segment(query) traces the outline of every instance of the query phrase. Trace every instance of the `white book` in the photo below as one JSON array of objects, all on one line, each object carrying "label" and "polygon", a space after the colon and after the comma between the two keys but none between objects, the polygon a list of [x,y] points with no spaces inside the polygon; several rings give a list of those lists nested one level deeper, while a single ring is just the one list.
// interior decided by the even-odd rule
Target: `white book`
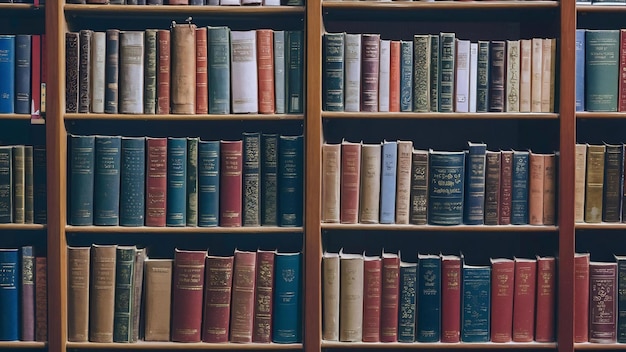
[{"label": "white book", "polygon": [[220,1],[219,4],[223,6],[237,6],[241,5],[241,0],[218,0]]},{"label": "white book", "polygon": [[389,112],[389,101],[390,79],[390,40],[380,40],[380,50],[379,73],[379,94],[378,99],[379,107],[379,111],[384,112]]},{"label": "white book", "polygon": [[106,48],[106,32],[94,32],[92,36],[91,61],[91,100],[91,108],[93,113],[104,113],[105,85],[105,70]]},{"label": "white book", "polygon": [[541,112],[542,84],[542,60],[543,40],[540,38],[532,38],[532,50],[531,55],[532,59],[531,74],[531,112]]},{"label": "white book", "polygon": [[143,113],[144,71],[144,31],[120,31],[119,68],[119,112],[125,114],[139,114]]},{"label": "white book", "polygon": [[241,5],[260,5],[262,4],[262,0],[241,0]]},{"label": "white book", "polygon": [[550,73],[551,68],[552,64],[552,53],[551,55],[552,39],[542,39],[542,61],[541,68],[542,66],[541,91],[541,112],[550,112]]},{"label": "white book", "polygon": [[269,6],[280,6],[280,0],[263,0],[262,5]]},{"label": "white book", "polygon": [[507,41],[506,62],[505,109],[506,112],[520,112],[520,107],[519,93],[520,85],[520,44],[519,40]]},{"label": "white book", "polygon": [[256,30],[248,31],[231,31],[231,77],[232,107],[233,113],[258,113],[258,81],[256,55]]},{"label": "white book", "polygon": [[477,94],[477,77],[478,55],[478,43],[470,43],[470,64],[469,87],[469,112],[476,112]]},{"label": "white book", "polygon": [[350,112],[360,112],[361,81],[361,34],[346,34],[345,39],[345,49],[344,53],[345,61],[345,75],[344,73],[345,80],[344,84],[345,94],[345,111]]},{"label": "white book", "polygon": [[532,68],[531,70],[532,62],[532,41],[529,39],[520,40],[520,90],[519,97],[520,103],[519,112],[531,112],[531,84]]},{"label": "white book", "polygon": [[455,112],[469,112],[469,92],[470,46],[470,40],[462,40],[456,39],[456,58],[455,97]]},{"label": "white book", "polygon": [[276,114],[284,114],[286,110],[285,105],[285,56],[284,45],[285,31],[274,31],[274,72],[275,98]]}]

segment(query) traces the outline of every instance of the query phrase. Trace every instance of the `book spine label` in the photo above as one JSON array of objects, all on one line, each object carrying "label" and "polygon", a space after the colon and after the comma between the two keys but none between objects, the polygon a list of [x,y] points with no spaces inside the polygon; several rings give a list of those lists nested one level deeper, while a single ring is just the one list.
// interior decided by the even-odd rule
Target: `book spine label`
[{"label": "book spine label", "polygon": [[274,315],[272,331],[272,341],[276,343],[297,343],[302,342],[301,295],[301,264],[302,253],[279,255],[278,253],[275,261],[276,273],[274,299]]},{"label": "book spine label", "polygon": [[286,31],[286,97],[287,113],[299,114],[303,112],[304,108],[304,88],[303,84],[304,52],[304,31]]},{"label": "book spine label", "polygon": [[[254,313],[254,294],[256,283],[256,252],[247,252],[235,251],[232,296],[232,305],[230,320],[231,325],[230,334],[230,342],[243,343],[248,343],[252,342],[253,319]],[[276,321],[277,313],[277,306],[273,307]],[[276,327],[274,324],[274,331]]]},{"label": "book spine label", "polygon": [[134,262],[137,249],[133,246],[118,246],[116,254],[115,295],[114,330],[113,335],[113,342],[132,342],[132,313],[135,308],[140,308],[133,306],[134,272]]},{"label": "book spine label", "polygon": [[31,114],[31,91],[30,87],[31,79],[31,35],[25,34],[15,35],[15,113],[22,114]]},{"label": "book spine label", "polygon": [[272,251],[257,251],[255,300],[252,341],[260,343],[267,343],[271,342],[272,334],[272,312],[273,305],[274,271],[275,253]]},{"label": "book spine label", "polygon": [[170,137],[167,143],[167,199],[166,226],[186,226],[187,197],[187,139]]},{"label": "book spine label", "polygon": [[116,245],[92,245],[91,266],[91,275],[89,295],[89,341],[94,342],[109,343],[113,342],[115,298],[116,260]]},{"label": "book spine label", "polygon": [[71,143],[70,180],[70,224],[75,225],[93,225],[94,195],[95,141],[95,136],[70,136]]},{"label": "book spine label", "polygon": [[147,138],[146,147],[147,151],[146,160],[146,205],[145,226],[157,226],[162,227],[166,225],[167,173],[167,138]]},{"label": "book spine label", "polygon": [[[429,192],[428,218],[429,224],[436,225],[454,225],[461,224],[463,220],[463,203],[465,166],[464,165],[465,157],[463,152],[457,153],[453,153],[431,152],[429,156],[430,161],[429,172],[430,185]],[[451,179],[455,182],[446,182]]]},{"label": "book spine label", "polygon": [[[72,32],[66,33],[65,44],[66,56],[65,60],[66,70],[66,80],[65,84],[66,88],[65,107],[67,113],[78,113],[79,87],[79,67],[80,63],[79,56],[79,33]],[[12,84],[10,91],[10,96],[12,100],[15,93],[14,88],[14,84]],[[14,105],[11,101],[9,114],[14,112]],[[14,49],[13,49],[10,57],[14,62]],[[14,77],[14,68],[9,73]],[[14,46],[14,37],[12,37],[12,49]],[[1,109],[4,111],[8,109]]]},{"label": "book spine label", "polygon": [[168,114],[170,111],[170,66],[171,62],[170,55],[170,30],[158,30],[157,37],[158,41],[157,56],[157,88],[156,97],[157,101],[156,106],[156,114]]},{"label": "book spine label", "polygon": [[361,162],[361,144],[349,143],[344,142],[341,147],[341,180],[340,215],[341,223],[358,223],[359,207]]},{"label": "book spine label", "polygon": [[20,341],[35,341],[35,260],[33,254],[33,246],[23,246],[21,249],[21,304],[21,318]]},{"label": "book spine label", "polygon": [[460,341],[460,337],[461,323],[460,319],[461,315],[461,261],[459,257],[453,258],[442,258],[441,263],[441,342],[450,343],[456,343]]},{"label": "book spine label", "polygon": [[278,189],[278,134],[262,134],[261,143],[261,221],[262,225],[276,226],[278,223],[277,211]]},{"label": "book spine label", "polygon": [[380,342],[380,323],[382,280],[382,263],[379,257],[375,257],[364,260],[363,267],[363,317],[362,338],[363,342]]},{"label": "book spine label", "polygon": [[220,145],[219,141],[199,141],[198,148],[198,225],[206,227],[218,225],[219,215],[219,191],[220,187],[219,183],[220,177]]},{"label": "book spine label", "polygon": [[123,137],[121,143],[121,153],[120,198],[119,203],[120,221],[120,225],[125,226],[143,226],[145,217],[144,215],[145,209],[146,156],[145,151],[145,138],[141,137],[137,138]]},{"label": "book spine label", "polygon": [[362,59],[361,78],[362,82],[360,111],[369,112],[376,112],[379,110],[378,103],[379,74],[380,64],[380,35],[376,34],[362,34]]},{"label": "book spine label", "polygon": [[275,111],[274,60],[273,35],[273,31],[268,29],[260,29],[256,31],[257,39],[257,62],[258,88],[258,96],[259,112],[265,114],[273,114]]},{"label": "book spine label", "polygon": [[482,225],[484,221],[485,179],[486,151],[486,145],[481,143],[479,144],[469,143],[469,153],[466,154],[466,173],[465,178],[468,186],[465,188],[464,211],[464,223],[472,225]]},{"label": "book spine label", "polygon": [[229,337],[231,296],[233,275],[233,256],[221,257],[209,256],[206,260],[205,282],[204,317],[203,334],[202,338],[203,342],[214,343],[227,343]]},{"label": "book spine label", "polygon": [[145,114],[156,114],[157,94],[157,72],[158,30],[148,29],[145,32],[145,52],[144,75],[144,93],[143,110]]},{"label": "book spine label", "polygon": [[489,101],[490,93],[489,95],[490,77],[490,41],[478,41],[478,54],[477,77],[477,101],[476,112],[485,112],[489,111],[490,102]]},{"label": "book spine label", "polygon": [[90,90],[91,76],[91,69],[93,65],[91,62],[92,41],[93,31],[89,30],[81,30],[79,33],[79,88],[78,113],[90,113],[91,94]]},{"label": "book spine label", "polygon": [[506,53],[506,43],[503,41],[492,41],[490,47],[490,69],[489,92],[490,96],[489,101],[489,112],[503,112],[505,107],[504,96],[505,98],[505,82],[506,78],[505,73]]},{"label": "book spine label", "polygon": [[231,71],[231,76],[232,108],[233,113],[258,113],[258,92],[257,55],[256,32],[252,31],[230,31],[231,43],[231,63],[230,67]]},{"label": "book spine label", "polygon": [[170,81],[171,89],[170,101],[171,111],[174,114],[193,114],[195,110],[196,69],[196,26],[192,24],[180,24],[172,26],[171,33],[171,77],[177,78]]},{"label": "book spine label", "polygon": [[220,226],[236,227],[241,226],[242,218],[242,174],[243,162],[242,158],[243,148],[243,144],[241,140],[239,141],[222,141],[220,147],[220,160],[221,166],[219,171],[221,180],[220,193],[229,195],[228,197],[220,196],[220,205],[219,209],[220,213]]},{"label": "book spine label", "polygon": [[115,114],[118,113],[118,88],[119,66],[119,50],[120,31],[116,29],[108,29],[106,32],[106,50],[105,73],[105,104],[104,109],[105,113]]},{"label": "book spine label", "polygon": [[19,339],[19,317],[18,280],[19,270],[18,266],[19,260],[17,249],[4,249],[0,251],[0,271],[3,273],[0,276],[0,308],[2,312],[0,316],[0,341],[15,341]]},{"label": "book spine label", "polygon": [[484,217],[484,221],[485,225],[498,225],[500,218],[500,208],[501,204],[500,200],[501,180],[501,152],[486,152],[485,190]]},{"label": "book spine label", "polygon": [[195,45],[196,59],[195,72],[196,76],[195,81],[195,114],[208,114],[208,61],[207,54],[208,56],[207,45],[207,27],[196,28]]},{"label": "book spine label", "polygon": [[198,148],[199,138],[191,137],[187,137],[187,165],[186,194],[187,198],[186,211],[186,226],[198,226]]},{"label": "book spine label", "polygon": [[345,39],[345,111],[356,112],[360,111],[361,101],[361,64],[362,42],[361,34],[346,34]]},{"label": "book spine label", "polygon": [[513,155],[512,171],[511,204],[511,224],[517,225],[528,224],[528,189],[529,167],[529,152],[519,152],[515,151]]},{"label": "book spine label", "polygon": [[297,136],[279,136],[278,179],[278,222],[279,226],[299,227],[303,225],[303,204],[304,198],[303,191],[303,174],[304,164],[303,143],[303,135]]},{"label": "book spine label", "polygon": [[117,136],[97,136],[95,140],[95,174],[94,213],[94,225],[104,225],[115,226],[119,224],[120,184],[121,158],[121,137]]},{"label": "book spine label", "polygon": [[260,151],[261,137],[259,132],[254,133],[243,133],[243,140],[243,215],[243,226],[261,226],[260,211],[261,206],[260,202],[261,198],[260,194],[261,188],[261,159]]},{"label": "book spine label", "polygon": [[455,56],[456,50],[455,33],[440,33],[440,65],[438,94],[439,104],[439,112],[453,112],[455,96],[454,95],[455,69]]},{"label": "book spine label", "polygon": [[345,33],[328,33],[324,35],[324,111],[344,111],[344,59],[345,37]]},{"label": "book spine label", "polygon": [[230,113],[230,103],[231,99],[230,94],[231,89],[230,84],[230,30],[226,27],[208,27],[208,67],[210,79],[208,83],[209,95],[209,113],[214,114],[226,114]]},{"label": "book spine label", "polygon": [[174,262],[174,269],[172,289],[172,319],[171,323],[172,334],[171,339],[175,342],[201,342],[202,308],[205,275],[204,275],[206,251],[186,251],[176,250]]},{"label": "book spine label", "polygon": [[400,111],[404,112],[408,112],[412,111],[413,103],[413,51],[414,45],[413,41],[401,41],[400,76]]},{"label": "book spine label", "polygon": [[380,198],[380,222],[384,224],[393,224],[395,221],[396,192],[397,180],[398,144],[394,141],[390,142],[384,141],[382,148],[381,195]]},{"label": "book spine label", "polygon": [[461,332],[461,341],[466,342],[488,342],[490,334],[489,328],[490,324],[490,271],[490,267],[463,267],[462,283],[463,289],[462,314],[461,319],[462,323]]},{"label": "book spine label", "polygon": [[413,43],[414,52],[413,85],[414,90],[413,111],[420,112],[427,112],[431,109],[430,102],[430,95],[431,51],[431,40],[430,35],[415,35]]}]

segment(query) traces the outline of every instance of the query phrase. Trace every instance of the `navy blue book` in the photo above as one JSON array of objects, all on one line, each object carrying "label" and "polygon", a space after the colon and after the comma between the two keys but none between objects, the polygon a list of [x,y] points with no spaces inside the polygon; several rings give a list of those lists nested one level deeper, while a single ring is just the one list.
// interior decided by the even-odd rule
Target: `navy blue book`
[{"label": "navy blue book", "polygon": [[416,307],[416,294],[418,289],[417,276],[418,263],[400,262],[400,290],[398,322],[398,342],[405,342],[410,343],[415,341]]},{"label": "navy blue book", "polygon": [[186,226],[186,201],[187,189],[186,185],[187,179],[187,138],[182,138],[168,137],[167,153],[168,157],[167,166],[167,195],[166,226]]},{"label": "navy blue book", "polygon": [[617,276],[618,280],[617,285],[617,305],[616,303],[617,311],[617,343],[626,343],[626,256],[619,256],[615,255],[615,260],[617,263],[617,269],[618,271]]},{"label": "navy blue book", "polygon": [[585,111],[585,46],[585,37],[586,29],[576,29],[575,48],[575,107],[576,111]]},{"label": "navy blue book", "polygon": [[13,219],[13,204],[12,195],[13,191],[12,172],[13,149],[12,146],[0,146],[0,223],[11,223]]},{"label": "navy blue book", "polygon": [[94,186],[95,152],[95,136],[90,136],[70,135],[70,151],[71,155],[70,162],[70,225],[85,226],[93,225],[94,219]]},{"label": "navy blue book", "polygon": [[464,205],[464,223],[470,225],[480,225],[484,224],[484,210],[485,188],[486,151],[487,147],[485,143],[476,143],[468,142],[469,151],[466,154],[466,173],[465,177],[466,183]]},{"label": "navy blue book", "polygon": [[323,69],[323,98],[324,100],[323,107],[325,111],[344,111],[344,59],[345,33],[327,33],[323,35],[324,60]]},{"label": "navy blue book", "polygon": [[123,137],[121,141],[121,164],[120,209],[120,226],[143,226],[145,222],[145,171],[146,167],[145,152],[145,137]]},{"label": "navy blue book", "polygon": [[243,210],[243,226],[261,226],[260,218],[261,196],[260,192],[261,188],[261,157],[260,153],[261,143],[261,135],[257,132],[252,133],[243,133]]},{"label": "navy blue book", "polygon": [[94,177],[95,181],[94,196],[94,224],[101,226],[115,226],[119,225],[120,178],[121,160],[121,136],[96,136],[95,143],[95,173]]},{"label": "navy blue book", "polygon": [[15,85],[15,35],[0,35],[0,77],[3,77],[0,80],[0,113],[14,113]]},{"label": "navy blue book", "polygon": [[432,225],[458,225],[462,224],[463,216],[464,180],[465,168],[465,152],[457,152],[434,151],[430,150],[429,163],[429,176],[428,223]]},{"label": "navy blue book", "polygon": [[490,282],[491,268],[488,266],[471,266],[463,264],[462,281],[462,293],[461,342],[488,342],[490,338]]},{"label": "navy blue book", "polygon": [[34,198],[34,222],[38,224],[45,224],[47,221],[47,176],[46,167],[47,163],[46,158],[46,151],[45,144],[41,145],[34,145],[33,150],[33,176]]},{"label": "navy blue book", "polygon": [[380,223],[385,224],[391,224],[395,223],[396,186],[397,176],[397,141],[384,141],[382,147],[382,160],[380,202]]},{"label": "navy blue book", "polygon": [[31,76],[31,36],[26,34],[15,35],[15,113],[24,114],[31,114],[31,96],[30,92]]},{"label": "navy blue book", "polygon": [[511,215],[511,224],[516,225],[528,224],[528,188],[529,166],[529,151],[514,151],[513,158],[512,182]]},{"label": "navy blue book", "polygon": [[274,299],[272,329],[272,341],[275,343],[298,343],[302,341],[301,296],[301,290],[302,286],[301,279],[301,261],[302,253],[277,253],[275,257],[275,276]]},{"label": "navy blue book", "polygon": [[278,195],[278,208],[279,226],[288,227],[298,227],[303,225],[303,136],[283,136],[281,135],[279,139],[278,183],[279,194]]},{"label": "navy blue book", "polygon": [[262,134],[261,145],[261,221],[262,225],[277,226],[277,209],[278,187],[278,135],[276,134]]},{"label": "navy blue book", "polygon": [[220,161],[220,145],[219,141],[204,141],[200,140],[198,144],[198,226],[207,227],[217,226],[219,218],[219,183],[220,179],[219,175]]},{"label": "navy blue book", "polygon": [[419,266],[418,275],[418,295],[417,299],[418,303],[417,332],[417,341],[422,342],[436,342],[440,340],[441,302],[441,261],[439,255],[424,255],[418,254],[418,261]]},{"label": "navy blue book", "polygon": [[18,340],[18,327],[19,323],[18,318],[18,275],[19,271],[18,266],[18,249],[0,249],[0,272],[3,272],[0,276],[0,312],[3,312],[0,315],[0,341],[13,341]]}]

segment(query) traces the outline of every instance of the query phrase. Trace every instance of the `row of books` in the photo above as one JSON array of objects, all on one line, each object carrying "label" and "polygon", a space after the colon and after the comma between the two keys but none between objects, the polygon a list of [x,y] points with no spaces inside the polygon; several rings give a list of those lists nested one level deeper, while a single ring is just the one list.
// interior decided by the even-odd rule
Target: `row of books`
[{"label": "row of books", "polygon": [[534,259],[491,259],[491,266],[474,266],[465,264],[463,256],[445,255],[418,255],[417,262],[402,262],[400,254],[382,252],[381,256],[367,256],[363,254],[325,253],[322,262],[323,286],[323,339],[350,342],[441,342],[447,343],[472,342],[552,342],[555,338],[556,261],[554,257],[538,257]]},{"label": "row of books", "polygon": [[33,246],[28,245],[20,248],[7,248],[0,249],[0,268],[2,275],[0,275],[0,310],[2,314],[0,318],[0,341],[47,341],[47,258],[43,256],[37,256]]},{"label": "row of books", "polygon": [[608,5],[612,6],[617,5],[626,5],[626,1],[620,0],[591,0],[593,1],[585,0],[576,0],[576,4],[579,5],[600,5],[600,6],[604,5]]},{"label": "row of books", "polygon": [[45,84],[46,80],[45,35],[29,35],[25,34],[11,35],[0,35],[0,114],[9,113],[40,115],[45,111]]},{"label": "row of books", "polygon": [[556,40],[538,38],[501,41],[483,41],[473,42],[456,38],[456,33],[443,33],[431,35],[415,35],[413,40],[406,41],[381,39],[380,34],[362,34],[328,33],[324,35],[324,111],[401,112],[554,112],[554,97],[556,54]]},{"label": "row of books", "polygon": [[302,226],[303,214],[303,137],[255,133],[243,133],[243,140],[225,141],[205,141],[195,137],[166,138],[70,135],[70,187],[69,191],[70,213],[69,224],[82,226],[96,225],[105,226],[219,226],[230,227],[263,225],[293,227]]},{"label": "row of books", "polygon": [[35,223],[46,224],[46,151],[44,146],[13,145],[11,146],[0,146],[0,223],[9,223],[30,224]]},{"label": "row of books", "polygon": [[66,113],[174,114],[285,113],[302,113],[304,105],[303,84],[303,31],[274,31],[270,29],[243,31],[232,31],[227,27],[197,27],[193,24],[174,24],[170,30],[121,31],[114,28],[101,33],[88,30],[66,33]]},{"label": "row of books", "polygon": [[576,155],[575,172],[575,222],[598,223],[604,222],[615,223],[626,221],[626,207],[623,206],[624,198],[624,160],[626,144],[604,144],[600,145],[576,144],[575,155]]},{"label": "row of books", "polygon": [[304,6],[304,0],[223,0],[144,0],[68,0],[68,3],[77,4],[99,4],[122,5],[190,5],[197,6],[210,5],[233,6],[237,6],[242,5],[251,6]]},{"label": "row of books", "polygon": [[322,148],[322,221],[332,223],[366,223],[432,225],[524,225],[554,225],[557,160],[556,154],[540,154],[527,151],[487,151],[487,144],[468,142],[468,150],[456,152],[413,149],[413,141],[386,141],[376,144],[366,144],[343,141],[340,145],[325,143]]},{"label": "row of books", "polygon": [[131,246],[94,244],[90,247],[68,247],[68,340],[79,342],[119,342],[158,341],[224,343],[228,342],[249,343],[301,343],[302,330],[301,307],[302,274],[301,253],[279,253],[275,251],[245,251],[235,250],[233,256],[212,256],[205,250],[175,250],[174,259],[149,259],[146,250]]}]

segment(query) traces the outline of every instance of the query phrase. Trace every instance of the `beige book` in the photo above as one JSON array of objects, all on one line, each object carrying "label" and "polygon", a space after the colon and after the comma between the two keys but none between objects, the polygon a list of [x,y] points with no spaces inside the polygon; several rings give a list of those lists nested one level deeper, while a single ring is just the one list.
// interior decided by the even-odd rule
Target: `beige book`
[{"label": "beige book", "polygon": [[116,245],[97,245],[92,245],[91,262],[90,301],[89,341],[94,342],[109,343],[113,342],[114,305],[115,299]]},{"label": "beige book", "polygon": [[550,41],[551,55],[550,78],[550,82],[549,86],[550,92],[550,107],[548,112],[555,112],[555,95],[556,63],[557,58],[556,53],[556,48],[557,42],[555,38],[550,38],[552,39],[547,39]]},{"label": "beige book", "polygon": [[520,63],[519,96],[519,112],[531,112],[531,92],[532,62],[532,41],[529,39],[520,40]]},{"label": "beige book", "polygon": [[145,330],[144,337],[145,341],[169,341],[170,337],[170,316],[171,294],[171,286],[173,270],[173,260],[169,259],[147,259],[144,266],[145,286],[145,294],[144,298],[145,306],[144,315],[145,323]]},{"label": "beige book", "polygon": [[574,211],[575,209],[574,221],[580,223],[584,222],[585,206],[585,190],[586,168],[586,164],[587,144],[576,144],[575,149],[575,198]]},{"label": "beige book", "polygon": [[532,50],[531,54],[532,58],[531,75],[531,112],[541,112],[542,86],[542,66],[543,40],[540,38],[532,38]]},{"label": "beige book", "polygon": [[587,159],[585,197],[585,222],[590,223],[600,223],[602,220],[604,168],[605,145],[587,145]]},{"label": "beige book", "polygon": [[196,32],[196,25],[190,24],[179,24],[173,23],[171,30],[171,99],[171,110],[173,114],[195,114],[196,62],[196,42],[195,38]]},{"label": "beige book", "polygon": [[557,159],[555,154],[548,154],[544,156],[544,161],[543,206],[543,225],[555,225],[556,223],[555,209],[556,193],[556,161]]},{"label": "beige book", "polygon": [[256,30],[249,31],[231,31],[231,73],[232,111],[235,113],[258,113],[258,82],[256,44]]},{"label": "beige book", "polygon": [[363,306],[363,280],[364,276],[363,255],[359,254],[345,254],[341,250],[340,257],[340,332],[339,340],[345,342],[359,342],[362,340]]},{"label": "beige book", "polygon": [[360,203],[360,223],[375,224],[379,222],[380,197],[382,157],[381,156],[382,145],[380,144],[363,144],[361,148],[361,174]]},{"label": "beige book", "polygon": [[322,305],[323,309],[322,324],[322,339],[330,341],[339,341],[339,322],[340,300],[340,262],[338,253],[332,253],[324,252],[322,259],[323,291],[323,300]]},{"label": "beige book", "polygon": [[544,177],[544,155],[531,152],[529,156],[529,224],[534,225],[543,225],[543,213]]},{"label": "beige book", "polygon": [[409,224],[410,212],[411,175],[412,155],[413,145],[412,141],[397,141],[397,170],[396,193],[395,220],[396,224]]},{"label": "beige book", "polygon": [[130,114],[142,114],[144,101],[143,97],[144,89],[144,31],[120,31],[119,58],[119,112]]},{"label": "beige book", "polygon": [[89,296],[90,274],[89,270],[90,264],[90,247],[68,247],[67,252],[68,273],[67,296],[68,341],[75,342],[87,342],[89,339]]},{"label": "beige book", "polygon": [[96,113],[104,113],[105,81],[105,69],[106,47],[106,32],[94,32],[92,36],[91,60],[91,112]]},{"label": "beige book", "polygon": [[542,39],[542,77],[541,100],[541,112],[549,112],[552,110],[551,101],[550,97],[551,85],[552,56],[552,39]]},{"label": "beige book", "polygon": [[324,143],[322,147],[322,222],[331,223],[336,223],[340,222],[340,193],[341,171],[341,144],[332,144]]},{"label": "beige book", "polygon": [[520,110],[520,41],[518,40],[511,41],[507,40],[507,46],[506,73],[505,112],[519,112]]}]

